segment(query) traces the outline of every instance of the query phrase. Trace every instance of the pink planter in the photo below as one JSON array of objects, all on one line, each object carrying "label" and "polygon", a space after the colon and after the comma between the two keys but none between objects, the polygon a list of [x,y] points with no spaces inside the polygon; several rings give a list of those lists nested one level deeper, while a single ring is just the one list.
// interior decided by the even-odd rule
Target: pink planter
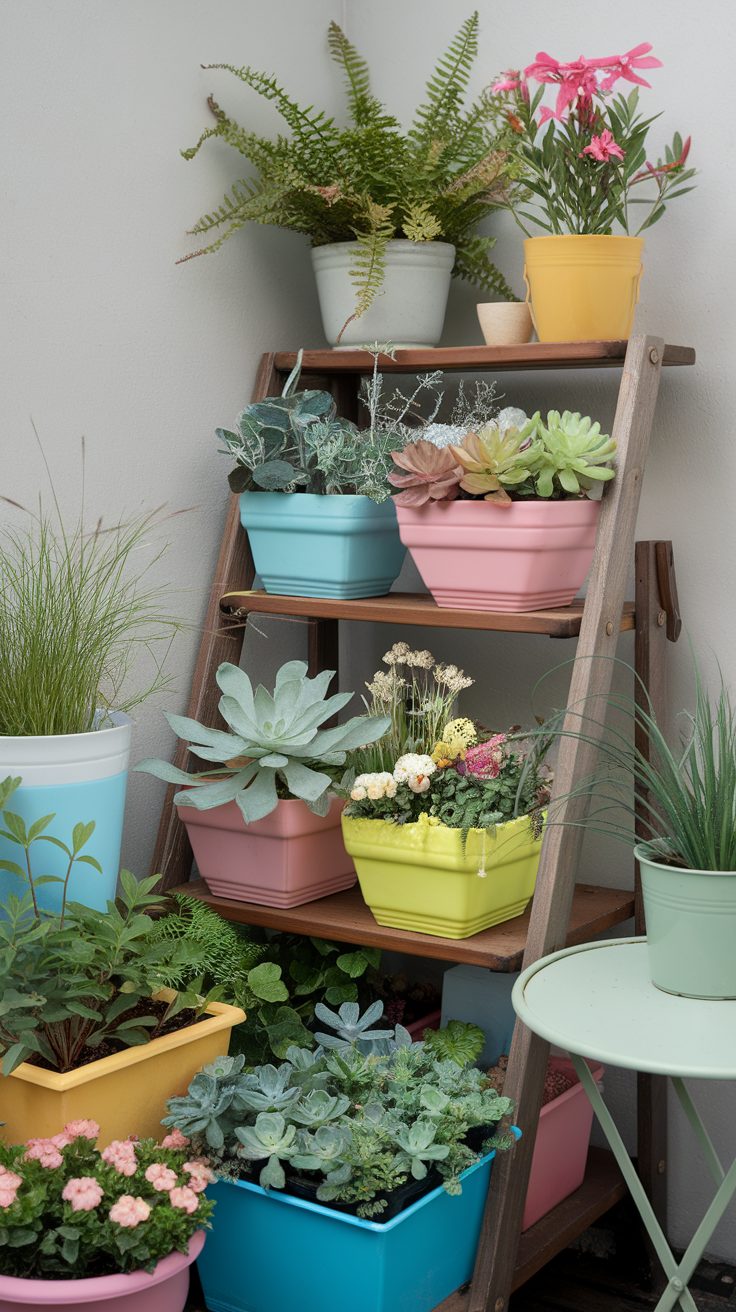
[{"label": "pink planter", "polygon": [[[521,1229],[526,1230],[583,1184],[592,1127],[593,1109],[569,1059],[561,1057],[551,1057],[548,1069],[563,1072],[575,1080],[575,1084],[559,1097],[541,1108]],[[594,1078],[598,1083],[603,1077],[603,1066],[590,1066]]]},{"label": "pink planter", "polygon": [[190,1240],[188,1254],[174,1252],[158,1263],[153,1272],[138,1272],[75,1280],[28,1280],[0,1275],[0,1312],[12,1312],[21,1307],[43,1307],[48,1312],[70,1312],[89,1305],[97,1312],[183,1312],[189,1289],[189,1267],[203,1249],[205,1232],[199,1230]]},{"label": "pink planter", "polygon": [[533,500],[513,502],[504,508],[484,501],[441,502],[415,509],[396,505],[401,541],[408,547],[423,580],[437,604],[447,608],[517,612],[570,605],[583,583],[591,564],[601,503],[585,499],[555,501]]},{"label": "pink planter", "polygon": [[235,900],[286,908],[297,906],[352,886],[356,879],[353,863],[344,848],[340,825],[343,802],[333,798],[327,817],[316,816],[300,800],[281,800],[273,813],[263,819],[247,826],[235,802],[204,811],[180,805],[178,812],[186,827],[199,871],[212,893]]},{"label": "pink planter", "polygon": [[421,1041],[425,1030],[427,1029],[436,1030],[440,1028],[441,1020],[441,1011],[439,1009],[420,1018],[411,1024],[405,1027],[414,1041]]}]

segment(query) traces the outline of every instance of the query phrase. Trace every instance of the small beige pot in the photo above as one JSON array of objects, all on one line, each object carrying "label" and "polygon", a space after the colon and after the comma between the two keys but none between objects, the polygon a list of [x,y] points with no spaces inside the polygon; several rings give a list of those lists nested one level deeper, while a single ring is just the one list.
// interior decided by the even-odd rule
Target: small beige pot
[{"label": "small beige pot", "polygon": [[530,310],[526,302],[507,302],[478,303],[476,309],[482,333],[486,344],[492,346],[523,344],[531,340],[533,328]]}]

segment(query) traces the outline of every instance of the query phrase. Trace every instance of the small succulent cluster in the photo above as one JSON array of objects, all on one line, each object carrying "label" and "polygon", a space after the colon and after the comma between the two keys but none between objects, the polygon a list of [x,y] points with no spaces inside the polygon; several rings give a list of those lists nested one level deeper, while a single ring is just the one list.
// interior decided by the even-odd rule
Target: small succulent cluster
[{"label": "small succulent cluster", "polygon": [[579,497],[589,495],[594,487],[616,476],[611,464],[616,448],[615,441],[600,432],[600,425],[577,413],[549,411],[545,423],[537,411],[530,419],[518,411],[512,424],[500,422],[500,416],[467,434],[461,444],[450,444],[439,448],[422,439],[393,454],[395,468],[389,475],[389,482],[400,490],[394,497],[397,504],[417,509],[431,502],[451,501],[461,496],[484,499],[506,507],[515,499]]},{"label": "small succulent cluster", "polygon": [[[312,1051],[292,1047],[285,1062],[244,1072],[241,1058],[221,1058],[194,1077],[186,1095],[171,1099],[164,1123],[191,1138],[196,1148],[210,1155],[219,1174],[257,1179],[263,1187],[299,1192],[311,1186],[318,1202],[346,1205],[364,1217],[384,1213],[391,1194],[412,1179],[428,1189],[441,1179],[449,1193],[461,1192],[459,1176],[479,1155],[467,1142],[470,1131],[484,1129],[486,1142],[507,1146],[507,1137],[494,1138],[494,1132],[513,1106],[490,1087],[483,1073],[463,1060],[460,1064],[424,1043],[413,1043],[406,1029],[373,1029],[383,1016],[383,1002],[377,1001],[361,1016],[357,1004],[343,1004],[337,1013],[319,1003],[316,1017],[330,1030],[314,1035],[319,1046]],[[461,1035],[452,1038],[461,1047]]]},{"label": "small succulent cluster", "polygon": [[327,815],[331,790],[344,768],[348,752],[379,739],[390,726],[387,716],[359,716],[329,730],[320,727],[351,700],[353,693],[325,694],[336,672],[328,670],[308,679],[306,662],[290,661],[277,672],[273,695],[261,686],[254,690],[248,676],[237,665],[222,663],[215,676],[222,693],[218,708],[230,732],[208,728],[188,718],[166,713],[172,728],[182,739],[189,739],[192,754],[218,766],[190,774],[162,760],[145,760],[136,768],[185,787],[174,799],[177,804],[204,810],[235,801],[248,824],[264,817],[275,809],[280,796],[302,799],[315,814]]}]

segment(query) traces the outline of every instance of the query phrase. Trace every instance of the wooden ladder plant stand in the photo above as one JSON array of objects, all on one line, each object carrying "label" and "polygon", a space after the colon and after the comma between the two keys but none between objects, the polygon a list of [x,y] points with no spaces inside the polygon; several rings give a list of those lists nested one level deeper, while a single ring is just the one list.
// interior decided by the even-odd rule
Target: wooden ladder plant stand
[{"label": "wooden ladder plant stand", "polygon": [[[605,491],[587,596],[570,607],[519,614],[451,610],[437,607],[428,596],[400,594],[354,601],[276,596],[252,590],[254,571],[247,535],[240,527],[237,497],[231,497],[194,675],[188,715],[210,725],[218,723],[215,671],[223,659],[239,663],[248,614],[269,613],[307,622],[309,669],[338,668],[338,626],[341,619],[578,638],[572,669],[566,728],[581,727],[576,710],[592,703],[602,708],[610,690],[619,632],[634,629],[638,697],[645,688],[657,713],[664,710],[664,648],[680,631],[671,543],[634,541],[642,478],[663,365],[691,365],[696,358],[692,348],[669,346],[656,336],[638,336],[629,341],[399,351],[382,365],[383,372],[412,373],[440,368],[447,372],[598,368],[623,369],[612,435],[617,443],[617,477]],[[378,926],[355,889],[287,910],[215,898],[201,881],[190,882],[192,851],[167,791],[152,868],[162,873],[165,889],[184,885],[230,920],[352,943],[360,943],[510,972],[570,943],[585,941],[634,915],[638,933],[644,930],[639,888],[634,892],[575,883],[583,832],[587,798],[570,794],[592,772],[596,758],[595,725],[587,724],[586,740],[562,737],[551,805],[560,822],[547,827],[531,912],[465,940],[455,941]],[[547,1064],[548,1045],[517,1023],[511,1050],[505,1091],[515,1100],[524,1134],[513,1153],[501,1155],[495,1163],[472,1284],[448,1297],[435,1312],[505,1312],[510,1294],[627,1193],[610,1153],[593,1148],[582,1187],[521,1236],[520,1227]],[[638,1170],[661,1224],[666,1214],[666,1109],[663,1080],[641,1075],[638,1081]],[[359,380],[373,368],[367,351],[311,351],[304,354],[303,374],[334,393],[342,416],[356,418]],[[262,357],[252,399],[277,394],[296,357],[286,353]],[[625,602],[625,588],[633,553],[636,583],[634,604]],[[180,743],[174,760],[186,768],[187,747]]]}]

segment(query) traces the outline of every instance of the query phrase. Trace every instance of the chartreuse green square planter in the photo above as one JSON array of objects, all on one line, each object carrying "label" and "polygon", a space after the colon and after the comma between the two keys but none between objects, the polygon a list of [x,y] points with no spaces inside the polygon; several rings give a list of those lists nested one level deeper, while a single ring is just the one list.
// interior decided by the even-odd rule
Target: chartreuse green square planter
[{"label": "chartreuse green square planter", "polygon": [[342,816],[344,845],[354,861],[363,897],[379,924],[452,939],[462,939],[523,913],[534,891],[542,839],[535,838],[527,815],[498,825],[493,832],[471,829],[464,844],[462,831],[424,818],[418,822],[399,825],[385,821]]},{"label": "chartreuse green square planter", "polygon": [[490,1154],[462,1174],[462,1195],[453,1198],[440,1186],[386,1222],[367,1220],[244,1181],[221,1180],[206,1191],[217,1203],[212,1228],[198,1265],[208,1312],[429,1312],[471,1277],[494,1154]]},{"label": "chartreuse green square planter", "polygon": [[273,492],[243,492],[240,497],[241,520],[248,533],[256,571],[269,594],[349,599],[387,594],[400,571],[406,551],[399,536],[395,507],[390,499],[380,504],[363,495],[325,495]]}]

